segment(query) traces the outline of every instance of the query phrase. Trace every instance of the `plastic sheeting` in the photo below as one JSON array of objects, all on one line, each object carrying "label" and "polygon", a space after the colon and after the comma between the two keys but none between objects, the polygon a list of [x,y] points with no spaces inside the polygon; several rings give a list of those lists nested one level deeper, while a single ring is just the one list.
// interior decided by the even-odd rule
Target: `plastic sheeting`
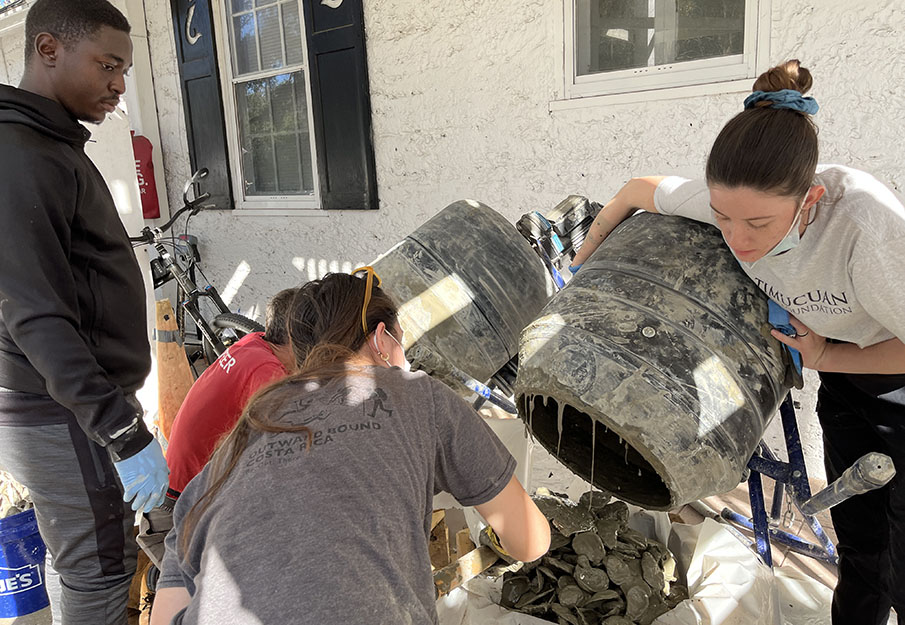
[{"label": "plastic sheeting", "polygon": [[[646,511],[630,505],[631,514],[629,526],[667,545],[676,556],[679,571],[688,583],[690,598],[656,621],[654,625],[831,625],[830,608],[833,591],[815,580],[795,572],[779,570],[775,573],[763,564],[757,555],[741,542],[723,525],[709,518],[699,525],[671,524],[667,513]],[[438,600],[437,605],[441,625],[548,625],[549,621],[505,610],[497,605],[502,581],[479,577]],[[517,478],[531,491],[531,471],[536,449],[522,421],[514,419],[487,419],[487,423],[517,460]],[[563,478],[547,486],[576,500],[590,487],[584,480],[563,470]],[[475,543],[484,521],[473,508],[464,508],[465,517]],[[434,508],[458,507],[457,503],[446,493],[435,496]]]},{"label": "plastic sheeting", "polygon": [[[696,526],[670,524],[664,513],[639,512],[632,517],[630,525],[649,536],[668,543],[688,581],[690,598],[656,621],[654,625],[829,625],[832,591],[817,581],[797,573],[779,570],[776,574],[721,524],[709,519]],[[479,577],[438,600],[437,605],[441,625],[544,625],[550,622],[526,615],[507,611],[494,603],[499,597],[501,581]]]},{"label": "plastic sheeting", "polygon": [[766,625],[783,625],[779,605],[778,590],[773,582],[773,572],[760,562],[756,555],[720,524],[707,518],[701,525],[693,526],[691,534],[696,533],[692,557],[688,559],[689,540],[685,537],[680,563],[687,563],[686,574],[691,599],[685,601],[674,610],[662,616],[656,621],[657,625],[748,625],[755,623]]}]

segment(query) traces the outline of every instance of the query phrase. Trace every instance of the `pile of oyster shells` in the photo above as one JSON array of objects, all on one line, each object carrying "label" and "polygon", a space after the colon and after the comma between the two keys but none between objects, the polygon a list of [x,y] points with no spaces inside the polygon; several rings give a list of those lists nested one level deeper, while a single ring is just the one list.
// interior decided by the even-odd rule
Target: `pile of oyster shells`
[{"label": "pile of oyster shells", "polygon": [[676,561],[665,546],[628,527],[629,509],[623,501],[610,502],[610,495],[590,490],[582,496],[577,504],[565,498],[547,494],[535,495],[534,500],[551,523],[551,546],[547,554],[535,562],[525,564],[518,570],[504,573],[500,603],[503,607],[564,625],[649,625],[660,615],[670,610],[687,597],[687,589],[676,582]]}]

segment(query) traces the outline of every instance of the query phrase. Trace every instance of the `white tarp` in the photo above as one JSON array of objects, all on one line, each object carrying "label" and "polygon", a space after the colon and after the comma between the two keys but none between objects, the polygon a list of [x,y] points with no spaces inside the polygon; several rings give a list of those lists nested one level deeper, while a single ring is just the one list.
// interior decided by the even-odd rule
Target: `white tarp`
[{"label": "white tarp", "polygon": [[[632,517],[631,526],[670,545],[676,556],[681,570],[686,572],[691,598],[657,620],[654,625],[829,625],[832,590],[816,581],[799,574],[782,571],[775,573],[764,565],[754,553],[721,524],[709,519],[695,526],[677,524],[669,525],[665,514],[643,512]],[[437,601],[441,625],[544,625],[550,622],[530,616],[507,611],[495,604],[499,597],[501,581],[479,577]]]}]

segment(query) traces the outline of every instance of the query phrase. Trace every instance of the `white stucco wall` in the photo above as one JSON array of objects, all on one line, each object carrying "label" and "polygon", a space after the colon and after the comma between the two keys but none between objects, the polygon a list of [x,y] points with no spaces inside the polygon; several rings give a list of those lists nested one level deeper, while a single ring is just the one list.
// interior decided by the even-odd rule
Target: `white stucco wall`
[{"label": "white stucco wall", "polygon": [[[365,0],[370,79],[381,211],[332,213],[318,219],[295,217],[241,217],[225,212],[198,216],[197,230],[205,246],[207,264],[222,283],[244,259],[252,269],[236,300],[248,304],[297,278],[293,258],[351,262],[371,259],[453,199],[478,198],[514,219],[528,209],[547,209],[571,192],[604,200],[630,176],[648,173],[700,174],[711,142],[724,122],[739,110],[742,93],[549,112],[548,105],[558,92],[555,66],[563,59],[557,36],[562,4],[559,0],[518,0],[508,4],[504,13],[496,3],[392,0]],[[824,161],[845,162],[868,169],[896,188],[905,187],[905,172],[896,164],[904,131],[888,123],[901,117],[905,107],[898,94],[905,68],[893,60],[905,51],[905,9],[895,0],[865,2],[785,0],[774,2],[771,60],[800,57],[816,76],[813,94],[823,106],[818,116]],[[171,201],[189,172],[181,100],[173,55],[173,34],[167,4],[146,2]]]},{"label": "white stucco wall", "polygon": [[[258,312],[267,296],[284,287],[372,259],[449,203],[464,196],[480,199],[513,220],[528,210],[547,210],[571,192],[604,201],[633,175],[677,173],[700,176],[710,144],[723,124],[741,108],[742,93],[551,111],[549,105],[562,91],[556,67],[562,65],[562,0],[513,0],[507,3],[392,0],[364,0],[380,204],[376,212],[331,212],[319,217],[247,217],[225,212],[201,214],[193,220],[193,231],[199,236],[208,276],[222,289],[235,275],[233,305],[247,312]],[[845,0],[773,0],[770,60],[800,58],[816,77],[813,94],[823,106],[818,117],[824,162],[841,162],[869,170],[896,189],[905,188],[901,154],[905,131],[898,121],[905,118],[901,87],[905,82],[905,65],[896,61],[905,55],[905,9],[899,0],[856,2]],[[181,98],[176,75],[172,26],[167,3],[145,2],[170,199],[174,203],[189,171]],[[803,398],[804,425],[813,473],[819,474],[819,434],[813,419],[813,375]]]},{"label": "white stucco wall", "polygon": [[22,7],[6,13],[0,19],[0,83],[16,85],[21,78],[24,68],[24,22],[26,11]]}]

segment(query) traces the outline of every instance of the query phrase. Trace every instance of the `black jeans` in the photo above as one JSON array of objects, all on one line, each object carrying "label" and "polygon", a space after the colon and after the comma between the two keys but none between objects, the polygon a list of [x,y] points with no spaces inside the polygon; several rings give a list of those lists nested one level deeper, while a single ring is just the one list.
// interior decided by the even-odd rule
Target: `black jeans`
[{"label": "black jeans", "polygon": [[898,473],[886,487],[851,498],[830,510],[838,540],[839,561],[839,580],[834,594],[832,616],[834,625],[886,625],[891,606],[897,610],[900,625],[905,624],[905,375],[865,375],[821,373],[821,386],[818,393],[817,412],[823,431],[827,479],[832,481],[864,454],[873,451],[891,456]]}]

